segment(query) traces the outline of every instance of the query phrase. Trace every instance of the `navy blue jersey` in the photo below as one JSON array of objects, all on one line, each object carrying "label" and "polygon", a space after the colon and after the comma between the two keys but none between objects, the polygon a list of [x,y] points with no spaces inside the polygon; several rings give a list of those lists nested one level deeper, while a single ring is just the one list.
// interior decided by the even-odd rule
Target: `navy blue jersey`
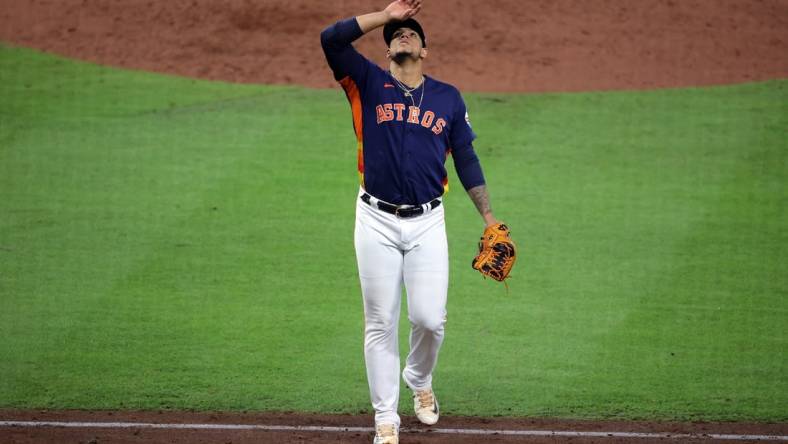
[{"label": "navy blue jersey", "polygon": [[[454,150],[455,166],[459,157],[478,163],[471,143],[475,137],[469,122],[465,104],[458,90],[453,86],[427,76],[422,84],[408,96],[390,72],[382,69],[356,51],[350,43],[363,34],[354,17],[337,23],[326,29],[321,36],[324,51],[335,78],[343,88],[351,105],[354,128],[358,144],[358,169],[362,186],[367,192],[380,199],[395,204],[422,204],[442,195],[447,189],[447,172],[444,165],[448,154]],[[484,183],[483,177],[472,181]]]}]

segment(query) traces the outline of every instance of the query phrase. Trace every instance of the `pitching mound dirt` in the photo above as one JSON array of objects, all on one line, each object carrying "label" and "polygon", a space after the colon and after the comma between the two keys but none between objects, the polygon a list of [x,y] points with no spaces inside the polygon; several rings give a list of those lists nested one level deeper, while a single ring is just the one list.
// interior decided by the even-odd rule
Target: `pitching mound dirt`
[{"label": "pitching mound dirt", "polygon": [[[510,0],[486,1],[428,0],[418,17],[426,29],[429,44],[428,73],[468,91],[510,92],[632,89],[721,84],[788,77],[788,0]],[[319,33],[324,27],[341,18],[377,10],[388,2],[365,0],[321,1],[307,0],[5,0],[0,3],[0,40],[102,64],[235,82],[294,84],[316,87],[336,87],[319,45]],[[381,64],[385,64],[385,47],[379,30],[360,39],[358,49]]]}]

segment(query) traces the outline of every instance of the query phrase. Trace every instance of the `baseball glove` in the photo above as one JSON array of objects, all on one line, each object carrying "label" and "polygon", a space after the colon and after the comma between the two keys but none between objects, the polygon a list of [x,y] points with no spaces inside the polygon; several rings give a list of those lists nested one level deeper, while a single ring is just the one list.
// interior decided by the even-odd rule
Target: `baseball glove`
[{"label": "baseball glove", "polygon": [[511,238],[508,226],[502,223],[487,226],[479,243],[479,252],[472,262],[472,267],[477,270],[485,276],[488,276],[498,281],[503,281],[508,277],[516,259],[516,251],[515,246]]}]

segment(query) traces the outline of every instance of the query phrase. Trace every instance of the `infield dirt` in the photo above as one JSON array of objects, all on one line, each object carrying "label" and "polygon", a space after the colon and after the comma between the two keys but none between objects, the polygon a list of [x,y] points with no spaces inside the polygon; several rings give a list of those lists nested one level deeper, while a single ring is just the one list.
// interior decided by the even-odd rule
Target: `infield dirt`
[{"label": "infield dirt", "polygon": [[[788,2],[781,0],[586,0],[516,0],[486,1],[428,0],[418,17],[426,29],[429,52],[426,73],[458,86],[462,91],[500,92],[575,91],[654,88],[735,83],[788,77]],[[319,44],[319,32],[337,19],[381,9],[387,1],[241,0],[6,0],[0,3],[0,40],[102,64],[209,79],[258,83],[295,84],[313,87],[337,87],[327,66]],[[385,61],[385,47],[379,30],[361,38],[358,49],[382,65]]]}]

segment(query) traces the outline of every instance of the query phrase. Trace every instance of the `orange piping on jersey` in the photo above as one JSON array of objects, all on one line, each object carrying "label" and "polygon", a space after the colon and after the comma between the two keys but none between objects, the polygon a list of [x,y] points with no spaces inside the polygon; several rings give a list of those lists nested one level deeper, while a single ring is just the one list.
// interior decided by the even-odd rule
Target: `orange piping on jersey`
[{"label": "orange piping on jersey", "polygon": [[353,125],[357,140],[357,157],[359,177],[361,185],[364,188],[364,174],[363,151],[363,131],[362,108],[360,93],[356,84],[348,75],[339,81],[345,92],[352,109]]},{"label": "orange piping on jersey", "polygon": [[[449,190],[448,175],[442,179],[442,183],[444,190],[444,194],[448,193]],[[446,151],[444,162],[447,160],[452,151],[453,150],[449,147]]]}]

